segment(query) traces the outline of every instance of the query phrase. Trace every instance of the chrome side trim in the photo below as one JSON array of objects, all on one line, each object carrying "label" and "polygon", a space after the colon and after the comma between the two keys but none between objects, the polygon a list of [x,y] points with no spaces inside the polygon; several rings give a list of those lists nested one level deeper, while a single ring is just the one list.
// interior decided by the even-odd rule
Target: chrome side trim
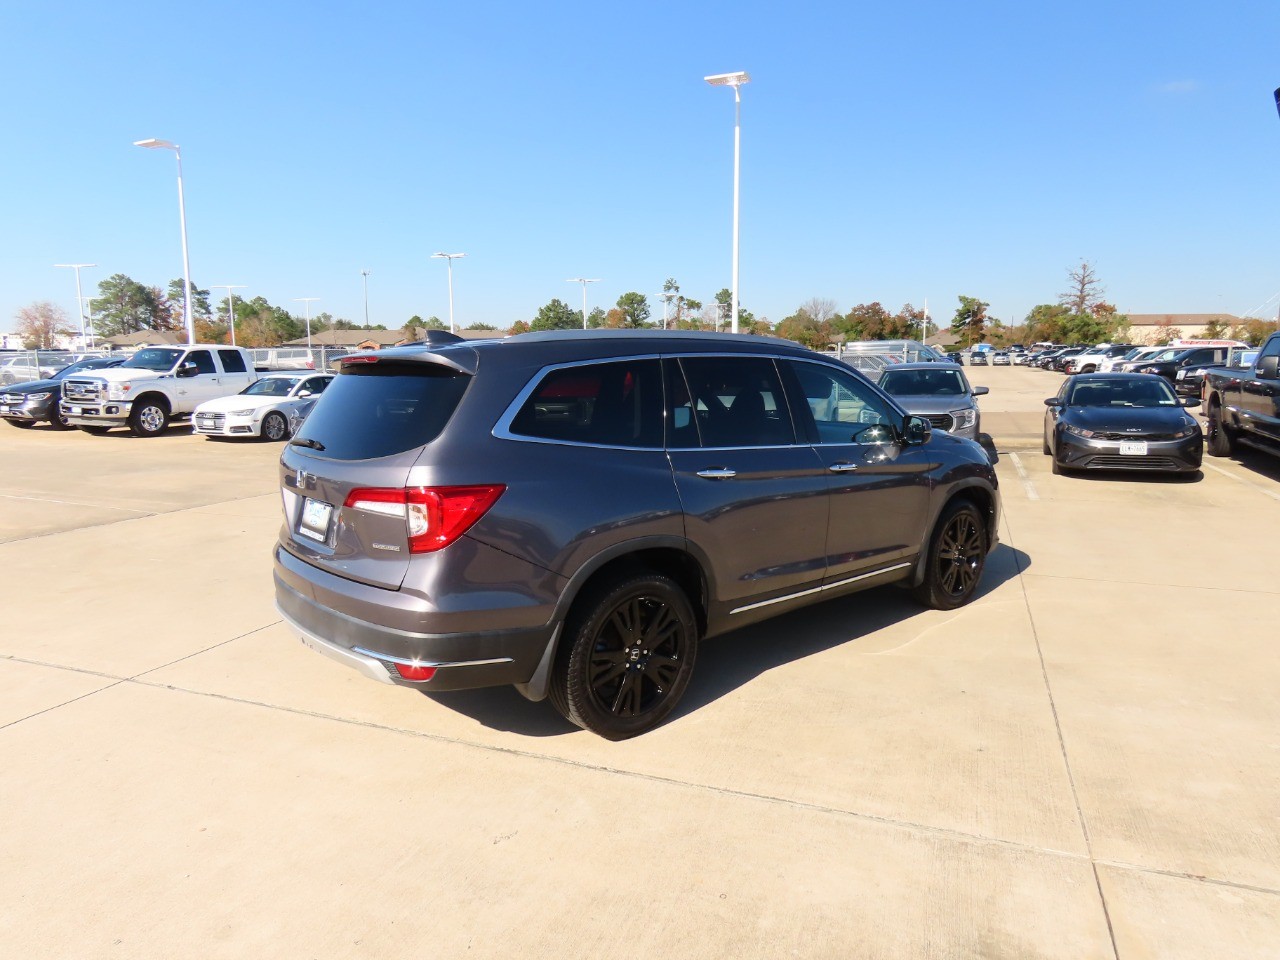
[{"label": "chrome side trim", "polygon": [[750,604],[731,610],[732,615],[822,592],[898,570],[913,566],[912,562],[904,562],[873,571],[851,577],[832,583],[771,599]]}]

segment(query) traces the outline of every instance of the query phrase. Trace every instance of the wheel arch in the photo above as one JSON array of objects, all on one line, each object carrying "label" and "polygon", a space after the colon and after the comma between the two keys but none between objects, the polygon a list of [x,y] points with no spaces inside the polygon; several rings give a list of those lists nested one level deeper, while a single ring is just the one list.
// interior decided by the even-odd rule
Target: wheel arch
[{"label": "wheel arch", "polygon": [[172,415],[173,410],[173,406],[169,397],[162,391],[155,389],[150,389],[131,399],[131,410],[139,404],[147,401],[158,402],[165,410],[167,414]]},{"label": "wheel arch", "polygon": [[937,510],[930,519],[923,548],[920,552],[910,581],[911,587],[919,586],[924,580],[929,552],[928,545],[939,520],[947,509],[954,503],[961,501],[967,502],[974,506],[986,520],[989,550],[997,541],[997,527],[998,523],[997,498],[993,491],[976,479],[973,479],[956,485],[944,501],[940,503]]}]

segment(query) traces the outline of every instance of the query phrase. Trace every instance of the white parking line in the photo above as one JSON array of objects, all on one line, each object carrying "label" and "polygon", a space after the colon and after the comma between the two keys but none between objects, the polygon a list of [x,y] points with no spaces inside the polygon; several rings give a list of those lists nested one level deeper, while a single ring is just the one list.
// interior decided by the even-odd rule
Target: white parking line
[{"label": "white parking line", "polygon": [[1228,477],[1265,495],[1275,500],[1280,501],[1280,494],[1274,491],[1260,486],[1227,470],[1207,462],[1202,462],[1202,467],[1209,469]]},{"label": "white parking line", "polygon": [[122,512],[128,512],[143,515],[147,514],[151,511],[109,505],[101,503],[43,497],[26,496],[11,494],[0,494],[0,499],[20,500],[97,508]]},{"label": "white parking line", "polygon": [[1029,500],[1038,501],[1040,498],[1018,454],[1010,452],[1009,457],[1013,463]]}]

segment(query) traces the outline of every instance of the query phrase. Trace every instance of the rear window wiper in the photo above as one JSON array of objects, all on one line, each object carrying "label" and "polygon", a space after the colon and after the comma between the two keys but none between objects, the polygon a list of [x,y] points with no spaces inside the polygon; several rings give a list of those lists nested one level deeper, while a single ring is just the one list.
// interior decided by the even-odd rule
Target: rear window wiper
[{"label": "rear window wiper", "polygon": [[309,438],[296,438],[289,441],[291,445],[301,446],[320,451],[324,451],[326,449],[324,444],[317,440]]}]

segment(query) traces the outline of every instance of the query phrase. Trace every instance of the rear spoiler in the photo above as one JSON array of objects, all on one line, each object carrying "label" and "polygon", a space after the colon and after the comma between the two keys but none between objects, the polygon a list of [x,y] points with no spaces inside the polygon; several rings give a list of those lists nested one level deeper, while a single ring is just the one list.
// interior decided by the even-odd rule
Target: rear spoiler
[{"label": "rear spoiler", "polygon": [[[348,355],[337,360],[340,371],[371,365],[386,363],[407,364],[436,364],[469,376],[475,375],[478,357],[473,349],[450,349],[446,352],[422,348],[431,344],[411,345]],[[466,343],[460,338],[456,338],[459,343]]]}]

